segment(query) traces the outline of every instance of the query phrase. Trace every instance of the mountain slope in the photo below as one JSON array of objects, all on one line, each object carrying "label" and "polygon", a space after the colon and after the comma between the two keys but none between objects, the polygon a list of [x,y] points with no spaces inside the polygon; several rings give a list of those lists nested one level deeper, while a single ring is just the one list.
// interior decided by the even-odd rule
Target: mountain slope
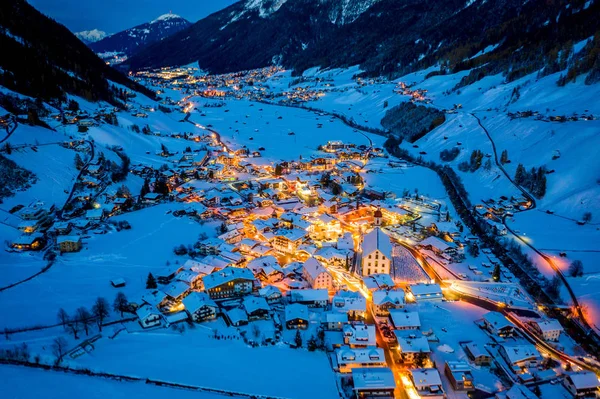
[{"label": "mountain slope", "polygon": [[6,56],[0,57],[0,85],[26,95],[47,100],[55,98],[65,99],[65,93],[72,93],[93,101],[102,100],[117,103],[115,93],[108,80],[121,84],[150,96],[155,95],[139,84],[133,82],[119,72],[109,67],[101,60],[84,44],[73,35],[67,28],[42,14],[23,0],[13,0],[0,2],[0,47]]},{"label": "mountain slope", "polygon": [[[300,71],[312,66],[341,67],[360,64],[369,74],[395,76],[432,65],[442,64],[442,73],[486,65],[486,72],[511,72],[510,79],[562,60],[557,59],[563,47],[591,36],[600,31],[600,2],[592,0],[529,0],[433,0],[426,2],[418,0],[322,0],[316,3],[311,0],[248,0],[233,5],[200,21],[183,31],[142,51],[128,62],[130,69],[182,64],[198,61],[202,69],[218,73],[260,67],[274,63]],[[464,62],[486,47],[496,45],[493,54]]]},{"label": "mountain slope", "polygon": [[165,14],[151,22],[143,24],[109,36],[90,44],[90,46],[96,53],[113,52],[122,53],[128,57],[135,53],[141,48],[150,44],[161,41],[167,37],[180,31],[191,25],[188,21],[177,15],[173,14]]}]

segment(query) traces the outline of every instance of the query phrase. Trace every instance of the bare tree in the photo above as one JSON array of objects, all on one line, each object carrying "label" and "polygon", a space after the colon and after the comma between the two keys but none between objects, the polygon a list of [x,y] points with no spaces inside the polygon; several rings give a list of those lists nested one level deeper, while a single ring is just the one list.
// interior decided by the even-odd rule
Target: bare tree
[{"label": "bare tree", "polygon": [[57,314],[57,318],[60,323],[63,327],[64,328],[66,328],[66,326],[69,321],[69,317],[66,311],[62,308],[60,308]]},{"label": "bare tree", "polygon": [[96,319],[97,324],[100,332],[102,329],[102,325],[105,318],[109,316],[110,312],[110,308],[109,304],[106,299],[102,297],[98,297],[95,303],[92,308],[93,315]]},{"label": "bare tree", "polygon": [[53,354],[56,358],[55,363],[59,365],[62,360],[62,359],[66,352],[68,343],[67,342],[64,337],[58,337],[54,339],[52,346],[52,352]]},{"label": "bare tree", "polygon": [[92,319],[91,321],[92,316],[88,310],[85,307],[81,307],[77,309],[76,314],[76,319],[80,322],[84,329],[87,337],[88,334],[89,336],[89,327],[92,321]]},{"label": "bare tree", "polygon": [[115,298],[113,305],[113,310],[116,312],[120,312],[121,317],[123,317],[123,313],[127,308],[128,304],[128,300],[123,292],[118,292]]},{"label": "bare tree", "polygon": [[68,323],[66,329],[73,334],[74,338],[74,339],[78,339],[78,334],[80,330],[80,326],[79,322],[75,319],[76,320],[72,320],[69,324]]}]

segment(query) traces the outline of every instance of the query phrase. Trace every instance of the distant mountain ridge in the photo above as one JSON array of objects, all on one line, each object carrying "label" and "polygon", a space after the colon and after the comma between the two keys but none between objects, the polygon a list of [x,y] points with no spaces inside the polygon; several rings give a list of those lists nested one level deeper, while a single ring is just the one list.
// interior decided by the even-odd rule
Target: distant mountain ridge
[{"label": "distant mountain ridge", "polygon": [[128,57],[133,55],[140,49],[151,44],[158,42],[190,26],[190,22],[175,14],[169,13],[160,16],[154,20],[108,36],[95,42],[89,44],[90,48],[97,53],[120,53]]},{"label": "distant mountain ridge", "polygon": [[[573,44],[600,33],[600,0],[430,0],[425,2],[418,0],[245,0],[234,4],[197,22],[188,28],[160,42],[147,47],[123,64],[124,68],[135,70],[171,65],[183,65],[197,61],[202,69],[215,73],[231,72],[276,64],[295,69],[297,73],[310,67],[345,67],[358,64],[370,75],[394,76],[437,65],[440,73],[476,68],[482,69],[467,79],[471,82],[493,73],[505,73],[510,80],[537,70],[562,70],[578,63],[578,73],[598,67],[591,49],[599,47],[600,39],[594,41],[588,50],[568,59]],[[493,47],[493,51],[474,58],[485,47]]]},{"label": "distant mountain ridge", "polygon": [[75,33],[75,37],[76,36],[85,43],[87,44],[96,42],[101,40],[108,36],[109,35],[105,32],[97,29],[92,29],[94,30],[89,30],[78,32]]}]

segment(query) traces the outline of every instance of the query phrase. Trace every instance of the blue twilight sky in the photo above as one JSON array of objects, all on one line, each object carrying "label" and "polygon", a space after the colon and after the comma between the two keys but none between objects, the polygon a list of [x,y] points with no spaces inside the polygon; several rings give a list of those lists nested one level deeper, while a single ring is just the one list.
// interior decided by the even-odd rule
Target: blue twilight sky
[{"label": "blue twilight sky", "polygon": [[99,29],[111,34],[153,20],[157,17],[170,11],[183,17],[191,22],[194,22],[239,0],[106,0],[28,0],[30,4],[40,11],[56,20],[75,32],[93,29]]}]

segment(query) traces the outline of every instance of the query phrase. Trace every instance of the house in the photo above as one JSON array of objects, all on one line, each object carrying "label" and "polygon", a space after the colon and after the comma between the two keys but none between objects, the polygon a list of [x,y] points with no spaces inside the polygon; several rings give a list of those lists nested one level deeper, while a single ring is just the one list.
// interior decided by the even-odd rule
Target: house
[{"label": "house", "polygon": [[233,308],[228,310],[224,313],[226,319],[231,326],[237,327],[247,325],[249,321],[246,313],[243,309],[237,308]]},{"label": "house", "polygon": [[317,289],[325,289],[329,290],[333,289],[333,278],[332,276],[319,261],[312,257],[304,263],[302,277],[310,284],[312,288]]},{"label": "house", "polygon": [[279,229],[274,235],[273,239],[270,240],[272,244],[274,249],[284,254],[293,254],[302,242],[307,234],[306,230],[294,228],[292,229]]},{"label": "house", "polygon": [[497,335],[501,337],[511,337],[515,335],[516,331],[515,326],[506,319],[501,313],[492,311],[487,313],[483,315],[483,319],[484,327],[491,333]]},{"label": "house", "polygon": [[86,211],[85,218],[88,220],[99,221],[103,219],[104,217],[104,210],[101,208],[96,208],[98,209],[93,209]]},{"label": "house", "polygon": [[266,300],[262,297],[250,296],[246,296],[243,300],[242,304],[245,311],[248,316],[248,319],[250,320],[269,319],[270,308]]},{"label": "house", "polygon": [[189,285],[192,290],[203,290],[202,275],[191,270],[181,270],[175,277],[176,281],[181,281]]},{"label": "house", "polygon": [[371,398],[369,399],[378,398],[385,399],[390,398],[394,398],[394,391],[396,387],[393,371],[386,367],[379,367],[375,368],[356,368],[352,369],[352,380],[354,385],[353,389],[357,398],[362,399]]},{"label": "house", "polygon": [[595,373],[587,371],[582,371],[578,372],[567,373],[562,382],[565,388],[576,398],[600,398],[600,383]]},{"label": "house", "polygon": [[349,373],[356,368],[365,368],[386,367],[387,365],[383,348],[371,347],[369,348],[353,349],[343,345],[341,348],[336,349],[335,354],[338,366],[338,371],[341,373]]},{"label": "house", "polygon": [[372,292],[379,290],[388,289],[392,289],[395,285],[395,283],[389,274],[373,274],[368,276],[363,276],[363,284],[365,288]]},{"label": "house", "polygon": [[192,292],[181,301],[185,307],[185,311],[189,314],[189,317],[195,322],[200,322],[216,318],[218,311],[218,307],[214,301],[205,293],[199,292]]},{"label": "house", "polygon": [[492,358],[490,354],[486,350],[479,347],[477,343],[469,343],[465,345],[465,352],[470,359],[478,366],[488,366],[492,363]]},{"label": "house", "polygon": [[545,319],[537,321],[533,321],[529,323],[533,329],[537,334],[542,336],[545,341],[551,341],[555,342],[558,341],[561,333],[564,330],[560,323],[555,319]]},{"label": "house", "polygon": [[71,236],[58,236],[56,241],[58,246],[61,253],[77,252],[81,250],[82,245],[82,241],[81,236],[75,235]]},{"label": "house", "polygon": [[499,351],[498,351],[501,356],[512,369],[517,374],[522,368],[528,368],[537,367],[542,360],[542,356],[532,344],[505,344],[500,346]]},{"label": "house", "polygon": [[111,280],[111,285],[115,288],[121,288],[126,286],[126,281],[122,278],[118,278]]},{"label": "house", "polygon": [[508,390],[496,393],[495,398],[498,399],[538,399],[537,395],[536,395],[529,389],[525,386],[518,383],[516,383]]},{"label": "house", "polygon": [[340,291],[332,298],[332,310],[345,313],[347,314],[350,320],[356,320],[361,321],[366,318],[367,302],[364,296],[357,292],[347,291]]},{"label": "house", "polygon": [[324,307],[328,304],[329,298],[328,290],[324,289],[305,289],[303,290],[294,290],[289,292],[290,298],[290,303],[299,303],[304,304],[310,307]]},{"label": "house", "polygon": [[470,366],[466,362],[462,361],[446,361],[445,366],[444,372],[450,382],[452,386],[455,391],[474,391],[474,381]]},{"label": "house", "polygon": [[203,278],[204,287],[205,291],[209,294],[212,299],[221,299],[241,296],[251,293],[253,288],[254,276],[250,270],[245,268],[227,267],[221,270],[211,273]]},{"label": "house", "polygon": [[144,305],[136,310],[136,314],[139,320],[140,325],[144,328],[149,328],[159,326],[161,325],[162,316],[153,306],[149,305]]},{"label": "house", "polygon": [[42,249],[45,243],[44,236],[38,232],[33,234],[25,234],[20,236],[15,240],[11,243],[11,247],[16,250],[27,251],[38,250]]},{"label": "house", "polygon": [[289,305],[285,307],[285,322],[288,329],[298,328],[302,328],[304,329],[308,327],[309,319],[309,312],[307,306],[299,303],[295,303]]},{"label": "house", "polygon": [[333,312],[326,312],[322,314],[321,324],[325,330],[336,331],[341,331],[348,322],[348,315],[345,313],[340,313],[331,311]]},{"label": "house", "polygon": [[405,298],[405,294],[402,289],[398,288],[399,289],[388,289],[376,291],[372,292],[372,309],[375,315],[383,317],[390,315],[390,310],[400,309],[404,307]]},{"label": "house", "polygon": [[280,301],[282,297],[282,293],[280,289],[279,288],[272,285],[267,285],[259,290],[259,295],[264,298],[266,299],[267,303],[272,304]]},{"label": "house", "polygon": [[157,204],[161,199],[162,198],[162,194],[158,193],[146,193],[142,199],[143,204]]},{"label": "house", "polygon": [[396,330],[419,330],[421,326],[420,320],[418,312],[410,312],[403,310],[390,310],[389,314],[393,325]]},{"label": "house", "polygon": [[443,298],[443,294],[441,288],[438,284],[415,284],[407,287],[409,293],[408,297],[418,302],[421,301],[441,301]]},{"label": "house", "polygon": [[189,285],[182,281],[175,281],[161,288],[161,290],[166,296],[172,300],[177,302],[182,300],[189,293],[191,289]]},{"label": "house", "polygon": [[418,336],[414,334],[409,334],[403,331],[396,330],[394,331],[398,344],[398,350],[401,360],[405,363],[418,363],[417,357],[421,355],[423,363],[427,359],[431,351],[428,342],[427,337],[423,336]]},{"label": "house", "polygon": [[439,255],[446,254],[452,256],[457,254],[461,252],[457,245],[453,242],[448,242],[441,239],[435,236],[430,236],[424,240],[419,243],[420,246],[431,250],[435,253]]},{"label": "house", "polygon": [[423,368],[421,369],[415,369],[409,370],[409,378],[418,397],[429,399],[445,399],[445,394],[442,387],[441,378],[436,368]]},{"label": "house", "polygon": [[357,323],[355,324],[347,324],[343,326],[344,343],[351,348],[365,348],[371,346],[376,346],[376,332],[374,324],[369,324]]},{"label": "house", "polygon": [[390,239],[378,226],[372,231],[363,237],[362,248],[362,260],[361,264],[362,270],[362,275],[365,276],[378,273],[389,274],[392,260],[392,244]]}]

